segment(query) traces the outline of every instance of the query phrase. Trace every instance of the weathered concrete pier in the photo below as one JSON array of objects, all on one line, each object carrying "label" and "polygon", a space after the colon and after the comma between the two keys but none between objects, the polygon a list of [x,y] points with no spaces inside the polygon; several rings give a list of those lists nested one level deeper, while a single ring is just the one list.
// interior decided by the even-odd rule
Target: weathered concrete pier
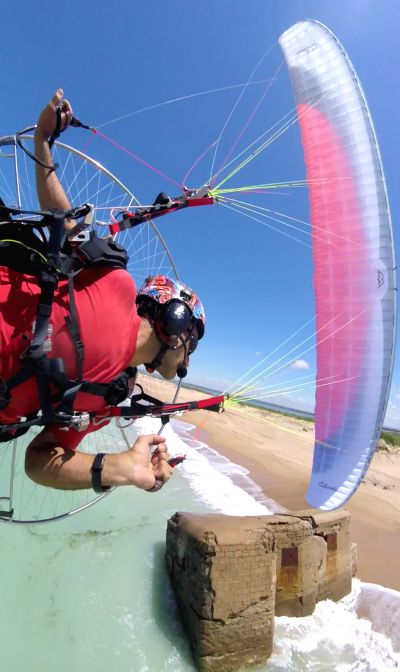
[{"label": "weathered concrete pier", "polygon": [[177,513],[169,520],[167,534],[166,561],[184,626],[188,636],[196,665],[201,672],[230,672],[259,664],[268,659],[272,651],[275,615],[304,616],[312,614],[318,601],[326,599],[338,600],[351,591],[352,567],[353,562],[349,526],[350,515],[344,511],[329,513],[310,510],[270,516],[239,517]]}]

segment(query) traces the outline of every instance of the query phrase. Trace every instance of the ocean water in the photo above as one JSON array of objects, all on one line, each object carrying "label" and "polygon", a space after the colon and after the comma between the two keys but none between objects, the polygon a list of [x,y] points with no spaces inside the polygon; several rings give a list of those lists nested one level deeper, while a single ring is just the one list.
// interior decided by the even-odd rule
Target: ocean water
[{"label": "ocean water", "polygon": [[[278,504],[264,497],[243,468],[231,463],[195,437],[195,427],[176,421],[165,429],[171,454],[187,453],[187,461],[178,467],[168,486],[156,494],[141,493],[132,488],[119,488],[90,508],[63,521],[37,526],[0,525],[1,574],[0,579],[0,670],[6,672],[42,672],[53,669],[62,672],[187,672],[195,670],[179,619],[164,565],[165,532],[167,520],[176,511],[223,512],[229,515],[265,514],[281,510]],[[332,670],[362,672],[377,670],[384,672],[400,669],[400,593],[355,581],[352,594],[338,603],[327,601],[319,604],[312,616],[299,619],[277,618],[273,656],[258,671]],[[159,430],[157,421],[144,421],[129,429],[131,441],[134,434]]]}]

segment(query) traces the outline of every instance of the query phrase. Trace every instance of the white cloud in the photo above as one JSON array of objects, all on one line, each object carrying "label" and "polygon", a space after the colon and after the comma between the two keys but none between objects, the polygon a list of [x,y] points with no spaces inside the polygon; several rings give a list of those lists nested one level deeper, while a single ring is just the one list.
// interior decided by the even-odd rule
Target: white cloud
[{"label": "white cloud", "polygon": [[262,356],[263,353],[261,351],[257,351],[256,353],[255,351],[255,356],[258,357]]},{"label": "white cloud", "polygon": [[309,369],[309,365],[305,360],[299,359],[298,360],[294,360],[289,366],[290,369],[295,370],[307,370]]}]

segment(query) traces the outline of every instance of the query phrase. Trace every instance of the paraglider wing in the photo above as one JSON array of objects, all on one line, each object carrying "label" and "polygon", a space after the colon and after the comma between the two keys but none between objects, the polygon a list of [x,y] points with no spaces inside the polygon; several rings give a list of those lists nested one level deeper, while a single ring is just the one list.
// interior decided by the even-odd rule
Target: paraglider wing
[{"label": "paraglider wing", "polygon": [[[293,25],[279,39],[289,70],[296,103],[305,160],[309,193],[313,246],[317,353],[314,460],[307,499],[310,505],[328,510],[341,506],[356,490],[368,467],[378,441],[387,404],[392,372],[395,328],[394,255],[389,207],[378,145],[369,111],[354,69],[337,38],[323,25],[314,21],[305,21]],[[318,386],[321,380],[330,380],[332,384]]]}]

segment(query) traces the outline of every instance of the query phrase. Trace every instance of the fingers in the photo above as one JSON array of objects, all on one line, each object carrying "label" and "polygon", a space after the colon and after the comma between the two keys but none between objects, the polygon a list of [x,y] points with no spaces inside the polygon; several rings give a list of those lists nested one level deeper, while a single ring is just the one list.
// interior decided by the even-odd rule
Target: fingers
[{"label": "fingers", "polygon": [[54,107],[54,109],[58,107],[62,102],[64,93],[63,89],[59,88],[54,94],[50,104]]},{"label": "fingers", "polygon": [[67,99],[64,99],[61,104],[61,109],[64,114],[69,115],[72,117],[72,107],[70,103]]},{"label": "fingers", "polygon": [[165,443],[166,440],[165,437],[158,435],[159,434],[156,435],[152,434],[154,435],[150,435],[151,439],[151,445],[159,445],[163,443]]},{"label": "fingers", "polygon": [[165,484],[171,477],[173,473],[173,468],[169,465],[167,460],[160,458],[158,463],[156,464],[153,463],[153,470],[155,481],[153,487],[147,490],[147,492],[158,492]]},{"label": "fingers", "polygon": [[54,94],[52,100],[50,101],[50,105],[54,111],[58,109],[61,111],[61,131],[65,130],[71,122],[73,116],[73,112],[72,107],[69,100],[63,98],[64,92],[62,88],[59,88]]},{"label": "fingers", "polygon": [[153,465],[153,471],[156,477],[162,478],[164,482],[168,480],[172,477],[173,472],[173,468],[168,464],[168,461],[162,459],[155,465]]},{"label": "fingers", "polygon": [[149,472],[154,480],[154,486],[150,488],[143,488],[150,492],[156,492],[170,479],[173,473],[173,468],[168,462],[168,455],[165,437],[154,434],[149,434],[138,438],[131,450],[132,454],[136,455],[146,473],[146,481],[149,477]]},{"label": "fingers", "polygon": [[[151,461],[153,468],[157,466],[162,460],[168,463],[169,456],[167,450],[167,446],[165,442],[165,438],[158,435],[153,435],[153,438],[157,438],[157,442],[153,440],[151,446],[152,450],[151,457]],[[162,441],[159,440],[162,439]]]},{"label": "fingers", "polygon": [[[166,451],[165,438],[158,435],[151,434],[149,435],[144,435],[138,438],[134,444],[133,449],[135,453],[141,455],[142,459],[146,461],[148,465],[152,459],[152,453],[156,455],[158,454],[162,454],[166,457]],[[154,447],[156,449],[154,452]]]},{"label": "fingers", "polygon": [[155,479],[155,487],[154,491],[158,491],[171,477],[173,473],[173,469],[168,462],[168,458],[167,447],[165,442],[165,438],[159,435],[150,435],[147,439],[150,443],[151,449],[156,446],[151,455],[151,464]]},{"label": "fingers", "polygon": [[151,462],[153,466],[153,467],[158,464],[161,460],[168,462],[169,456],[168,454],[166,445],[161,445],[154,450],[151,455]]},{"label": "fingers", "polygon": [[136,441],[136,444],[140,444],[144,446],[146,445],[149,447],[158,446],[161,444],[165,443],[166,439],[162,436],[154,434],[150,434],[148,435],[143,435],[139,437]]}]

